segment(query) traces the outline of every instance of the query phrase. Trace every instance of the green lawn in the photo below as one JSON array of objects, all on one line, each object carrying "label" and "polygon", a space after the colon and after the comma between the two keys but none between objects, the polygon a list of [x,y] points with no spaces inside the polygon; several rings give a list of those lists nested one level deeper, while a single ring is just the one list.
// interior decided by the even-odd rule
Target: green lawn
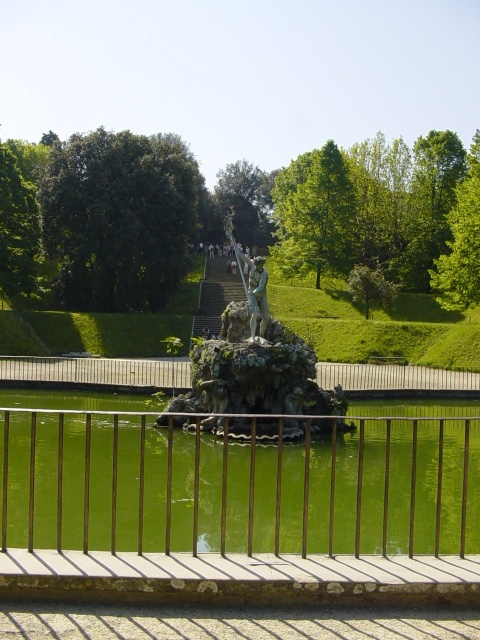
[{"label": "green lawn", "polygon": [[[353,303],[344,283],[338,280],[324,280],[322,290],[315,290],[313,276],[306,281],[285,281],[278,276],[269,260],[269,299],[272,316],[283,322],[313,345],[319,360],[335,362],[366,362],[376,357],[398,357],[409,363],[450,369],[468,369],[480,371],[480,308],[465,313],[444,311],[432,295],[399,294],[393,309],[388,310],[374,309],[370,320],[365,320],[363,307]],[[37,310],[43,306],[37,303],[28,309],[25,301],[20,305],[4,300],[0,320],[0,352],[4,355],[54,355],[74,351],[84,351],[108,357],[154,357],[167,355],[163,340],[170,336],[178,336],[184,344],[179,355],[188,354],[193,315],[198,307],[199,283],[203,273],[203,262],[199,261],[189,278],[183,283],[162,314],[108,314]]]}]

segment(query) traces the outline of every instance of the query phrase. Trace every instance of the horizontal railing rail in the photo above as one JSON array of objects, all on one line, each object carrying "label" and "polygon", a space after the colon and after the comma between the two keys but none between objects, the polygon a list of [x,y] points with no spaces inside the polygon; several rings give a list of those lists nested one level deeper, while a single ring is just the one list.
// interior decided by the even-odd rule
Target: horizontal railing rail
[{"label": "horizontal railing rail", "polygon": [[0,356],[0,380],[9,381],[45,382],[138,387],[170,388],[187,389],[191,387],[190,363],[182,360],[172,358],[157,360],[94,358],[84,357],[26,357]]},{"label": "horizontal railing rail", "polygon": [[[476,488],[479,484],[480,418],[381,418],[347,417],[358,426],[355,432],[341,433],[339,417],[321,417],[330,421],[331,431],[319,431],[314,416],[295,416],[304,429],[304,439],[295,443],[288,441],[287,416],[241,416],[250,428],[250,439],[231,440],[239,416],[217,415],[221,436],[203,433],[200,424],[205,415],[175,414],[193,424],[193,433],[174,428],[174,414],[167,414],[169,425],[160,430],[154,423],[155,414],[35,410],[4,408],[1,426],[2,492],[1,522],[2,552],[17,546],[32,552],[37,548],[97,550],[123,551],[188,552],[195,556],[202,551],[282,554],[287,553],[342,555],[435,554],[463,556],[480,553],[480,502]],[[263,439],[264,421],[274,419],[278,439]]]},{"label": "horizontal railing rail", "polygon": [[317,382],[320,387],[326,389],[331,389],[339,384],[347,391],[394,390],[465,391],[480,391],[480,373],[473,372],[468,370],[459,371],[435,369],[413,365],[385,364],[354,364],[332,363],[318,363],[317,368]]},{"label": "horizontal railing rail", "polygon": [[[129,387],[147,387],[189,389],[192,385],[190,361],[172,358],[158,360],[61,357],[26,357],[0,356],[0,380],[6,381],[67,383],[100,385],[113,385]],[[388,364],[364,364],[318,363],[316,380],[320,388],[331,389],[340,384],[345,391],[418,390],[441,391],[480,391],[480,374],[469,370],[457,371],[434,369],[412,365]]]}]

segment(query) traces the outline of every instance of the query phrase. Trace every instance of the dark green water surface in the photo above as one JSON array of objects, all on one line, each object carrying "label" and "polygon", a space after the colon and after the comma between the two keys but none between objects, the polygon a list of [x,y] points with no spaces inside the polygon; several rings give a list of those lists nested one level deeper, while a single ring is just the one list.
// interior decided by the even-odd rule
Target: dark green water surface
[{"label": "dark green water surface", "polygon": [[[409,542],[413,424],[402,417],[419,417],[416,469],[414,553],[434,553],[439,449],[439,418],[445,418],[440,531],[440,553],[459,553],[464,461],[465,421],[445,419],[470,417],[466,522],[466,553],[480,553],[480,536],[477,524],[480,520],[480,418],[479,402],[453,401],[415,401],[402,403],[398,401],[351,402],[349,416],[366,417],[360,531],[360,553],[382,553],[386,435],[386,417],[392,417],[388,510],[387,553],[407,553]],[[153,410],[145,405],[147,398],[135,395],[23,390],[0,390],[0,408],[49,409],[37,414],[34,497],[34,548],[56,548],[58,410],[119,412],[117,522],[116,549],[137,550],[139,521],[140,414]],[[93,550],[110,549],[111,539],[114,417],[97,413],[92,416],[90,502],[88,525],[88,547]],[[7,507],[7,547],[27,547],[29,521],[31,446],[31,418],[27,412],[11,412],[10,425]],[[85,414],[65,414],[62,548],[79,549],[83,548],[86,427]],[[164,551],[167,498],[167,431],[154,428],[154,416],[148,416],[146,434],[143,552]],[[335,489],[333,531],[333,553],[353,553],[355,540],[360,430],[337,438],[335,465]],[[202,433],[200,451],[199,507],[197,544],[199,551],[219,551],[224,441]],[[195,435],[176,430],[173,442],[171,551],[191,551],[193,539]],[[332,439],[327,435],[313,437],[310,451],[307,548],[310,553],[328,553],[332,458]],[[301,552],[306,447],[301,443],[283,445],[280,552]],[[245,552],[247,548],[251,449],[248,444],[228,444],[228,462],[226,552]],[[274,445],[258,445],[255,460],[255,506],[253,512],[253,552],[274,552],[278,447]],[[0,434],[0,457],[3,461],[3,434]]]}]

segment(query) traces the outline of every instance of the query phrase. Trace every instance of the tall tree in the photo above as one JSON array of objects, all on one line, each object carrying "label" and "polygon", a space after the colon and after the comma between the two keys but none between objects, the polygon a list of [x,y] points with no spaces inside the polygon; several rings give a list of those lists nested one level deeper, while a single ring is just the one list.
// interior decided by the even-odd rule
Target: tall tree
[{"label": "tall tree", "polygon": [[414,146],[415,166],[412,189],[412,204],[415,214],[406,230],[406,241],[404,249],[390,266],[390,275],[406,289],[427,293],[430,289],[429,270],[433,268],[434,260],[447,250],[447,241],[451,241],[451,233],[447,218],[448,213],[456,203],[456,188],[466,174],[466,152],[457,134],[447,130],[442,132],[432,131],[425,137],[419,137]]},{"label": "tall tree", "polygon": [[60,139],[58,135],[51,130],[50,129],[48,133],[43,133],[42,137],[40,141],[40,144],[50,147],[51,147],[56,143],[60,143]]},{"label": "tall tree", "polygon": [[231,205],[235,211],[234,223],[235,227],[235,238],[244,244],[252,246],[264,244],[267,240],[266,231],[270,206],[265,197],[265,184],[267,179],[264,173],[255,165],[244,159],[234,163],[228,164],[224,170],[219,171],[217,175],[218,181],[214,189],[214,194],[217,208],[222,218]]},{"label": "tall tree", "polygon": [[432,287],[442,294],[438,300],[442,307],[452,310],[465,310],[480,304],[480,174],[479,166],[480,150],[480,132],[477,130],[472,142],[468,159],[469,165],[469,172],[466,179],[457,186],[456,193],[457,204],[448,214],[447,219],[451,229],[453,240],[446,242],[449,252],[441,255],[435,262],[436,269],[430,271]]},{"label": "tall tree", "polygon": [[410,151],[401,138],[388,145],[383,134],[379,132],[373,140],[369,139],[352,147],[348,152],[352,180],[354,184],[356,199],[356,217],[354,234],[356,239],[356,262],[374,267],[379,263],[387,267],[391,261],[404,247],[404,229],[409,211],[409,195],[411,188],[411,180],[412,164]]},{"label": "tall tree", "polygon": [[345,160],[334,141],[328,141],[321,150],[315,150],[300,157],[279,174],[273,193],[275,208],[273,217],[277,227],[277,235],[279,242],[272,250],[272,254],[276,257],[279,267],[287,277],[312,271],[316,272],[316,288],[320,288],[322,273],[340,273],[346,275],[352,266],[353,224],[355,217],[355,201],[353,189]]},{"label": "tall tree", "polygon": [[196,167],[193,159],[176,139],[151,139],[124,131],[116,134],[100,129],[87,135],[73,135],[67,143],[54,145],[40,191],[46,249],[51,257],[59,260],[63,264],[56,291],[70,308],[104,311],[157,311],[188,270],[189,260],[188,241],[195,231],[197,223]]},{"label": "tall tree", "polygon": [[471,176],[480,174],[480,129],[477,129],[472,139],[472,141],[467,159],[469,175]]},{"label": "tall tree", "polygon": [[36,264],[40,251],[40,236],[38,207],[35,198],[35,190],[32,184],[25,181],[18,166],[16,158],[7,144],[0,144],[0,289],[5,295],[20,294],[30,294],[34,292],[36,287]]},{"label": "tall tree", "polygon": [[7,139],[5,143],[10,149],[15,156],[17,161],[18,167],[26,181],[34,184],[38,187],[43,169],[47,163],[50,152],[50,148],[43,144],[36,144],[14,139]]},{"label": "tall tree", "polygon": [[443,295],[437,299],[443,308],[454,310],[463,310],[480,304],[480,176],[476,175],[458,187],[458,203],[449,216],[453,234],[453,241],[448,243],[451,253],[442,255],[435,261],[436,271],[431,269],[431,277],[432,287]]}]

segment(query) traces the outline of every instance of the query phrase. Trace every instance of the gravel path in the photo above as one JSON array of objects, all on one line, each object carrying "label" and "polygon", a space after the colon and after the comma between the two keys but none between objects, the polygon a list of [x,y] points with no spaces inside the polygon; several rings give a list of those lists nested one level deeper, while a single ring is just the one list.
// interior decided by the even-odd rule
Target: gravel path
[{"label": "gravel path", "polygon": [[441,640],[480,639],[480,610],[468,608],[415,609],[349,608],[328,609],[296,608],[289,611],[272,608],[239,608],[157,607],[121,607],[78,604],[19,604],[0,602],[0,638],[35,640],[51,639],[60,640],[150,640],[155,639],[228,640],[235,639],[264,640],[353,639],[376,638],[384,640],[424,640],[433,638]]}]

